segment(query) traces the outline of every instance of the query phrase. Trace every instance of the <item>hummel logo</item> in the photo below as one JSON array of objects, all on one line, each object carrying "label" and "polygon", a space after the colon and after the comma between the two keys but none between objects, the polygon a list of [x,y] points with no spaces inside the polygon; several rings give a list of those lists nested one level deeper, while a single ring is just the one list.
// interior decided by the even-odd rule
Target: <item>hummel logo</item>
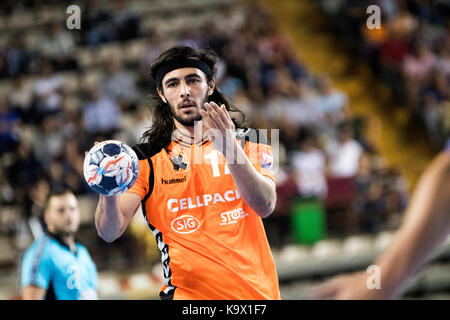
[{"label": "hummel logo", "polygon": [[178,171],[181,169],[187,169],[188,162],[183,162],[183,155],[181,154],[177,156],[179,157],[175,157],[175,156],[171,158],[172,164],[173,162],[174,167],[173,169]]},{"label": "hummel logo", "polygon": [[186,176],[182,177],[184,178],[177,178],[168,180],[161,178],[161,183],[164,184],[168,184],[179,183],[186,182]]}]

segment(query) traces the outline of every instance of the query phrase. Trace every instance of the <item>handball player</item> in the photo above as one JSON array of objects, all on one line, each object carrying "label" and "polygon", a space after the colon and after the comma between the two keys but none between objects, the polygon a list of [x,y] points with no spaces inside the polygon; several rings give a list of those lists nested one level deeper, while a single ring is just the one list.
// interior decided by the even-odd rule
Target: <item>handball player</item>
[{"label": "handball player", "polygon": [[112,242],[123,234],[140,205],[149,226],[156,239],[161,255],[165,283],[160,292],[160,299],[280,299],[277,273],[262,221],[273,212],[276,201],[276,184],[271,170],[272,160],[271,149],[265,136],[258,130],[243,127],[238,120],[231,118],[230,112],[236,111],[217,88],[215,76],[217,56],[214,52],[182,46],[176,46],[161,54],[151,66],[151,75],[156,84],[155,101],[153,107],[153,125],[143,136],[143,143],[133,147],[139,158],[139,175],[135,184],[126,192],[118,196],[100,196],[95,216],[95,222],[99,234],[106,242]]}]

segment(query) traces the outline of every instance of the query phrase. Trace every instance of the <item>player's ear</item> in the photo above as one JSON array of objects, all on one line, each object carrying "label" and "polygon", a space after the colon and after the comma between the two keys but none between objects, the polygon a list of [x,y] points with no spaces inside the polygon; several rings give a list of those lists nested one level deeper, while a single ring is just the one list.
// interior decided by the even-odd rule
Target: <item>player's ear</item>
[{"label": "player's ear", "polygon": [[158,94],[165,104],[166,102],[167,104],[167,100],[164,95],[161,89],[158,87],[157,90]]},{"label": "player's ear", "polygon": [[47,227],[49,226],[48,215],[48,211],[46,208],[43,212],[43,219],[45,223],[47,226]]},{"label": "player's ear", "polygon": [[212,95],[214,91],[216,83],[216,82],[215,78],[212,78],[208,83],[208,96]]}]

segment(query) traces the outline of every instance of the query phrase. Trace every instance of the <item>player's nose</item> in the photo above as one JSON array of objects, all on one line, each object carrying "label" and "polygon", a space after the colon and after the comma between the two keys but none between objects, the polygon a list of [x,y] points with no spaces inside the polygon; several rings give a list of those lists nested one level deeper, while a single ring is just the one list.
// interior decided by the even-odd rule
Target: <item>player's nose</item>
[{"label": "player's nose", "polygon": [[190,97],[191,93],[190,92],[190,87],[184,82],[182,82],[180,87],[181,91],[180,92],[180,96],[183,97],[181,98]]}]

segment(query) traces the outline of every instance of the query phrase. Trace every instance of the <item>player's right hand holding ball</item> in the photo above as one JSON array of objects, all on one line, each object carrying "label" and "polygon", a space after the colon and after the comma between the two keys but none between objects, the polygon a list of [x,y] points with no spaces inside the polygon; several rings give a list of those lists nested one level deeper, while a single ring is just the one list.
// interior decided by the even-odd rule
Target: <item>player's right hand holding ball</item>
[{"label": "player's right hand holding ball", "polygon": [[116,196],[126,191],[133,186],[138,176],[139,170],[139,161],[136,154],[131,147],[124,143],[116,140],[108,140],[101,142],[95,142],[94,146],[86,153],[84,163],[84,177],[90,188],[101,195],[110,196]]}]

